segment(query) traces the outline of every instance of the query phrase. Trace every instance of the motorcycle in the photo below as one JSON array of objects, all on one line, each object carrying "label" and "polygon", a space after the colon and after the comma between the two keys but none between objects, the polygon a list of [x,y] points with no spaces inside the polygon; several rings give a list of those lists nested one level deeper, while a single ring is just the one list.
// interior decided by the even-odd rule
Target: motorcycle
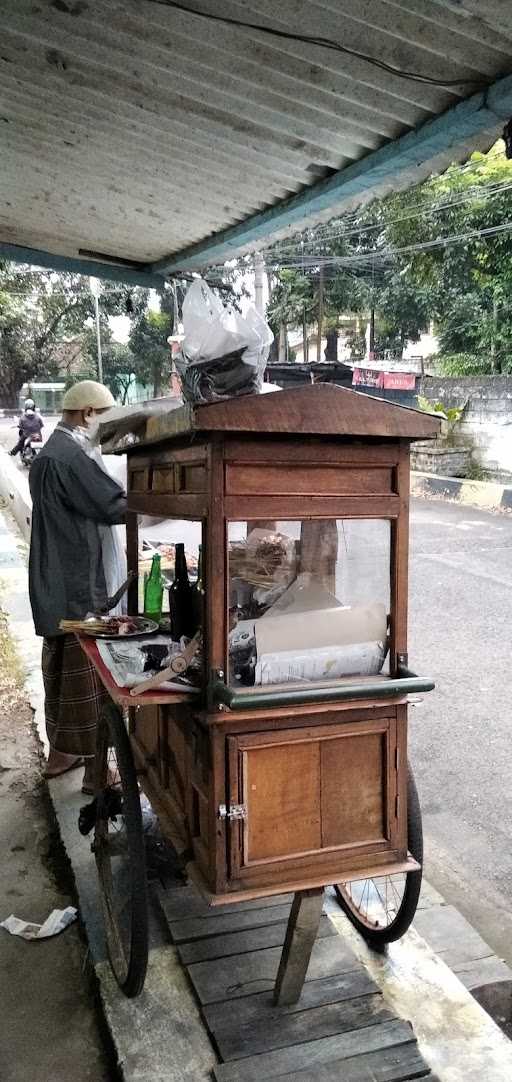
[{"label": "motorcycle", "polygon": [[32,436],[28,436],[25,441],[21,453],[21,460],[24,467],[29,469],[35,459],[39,453],[42,447],[42,441],[41,437]]}]

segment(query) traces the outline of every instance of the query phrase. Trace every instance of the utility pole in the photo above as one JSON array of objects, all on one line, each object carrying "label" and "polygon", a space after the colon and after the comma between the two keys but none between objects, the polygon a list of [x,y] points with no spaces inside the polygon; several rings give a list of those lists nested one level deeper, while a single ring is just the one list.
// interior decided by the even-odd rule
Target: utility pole
[{"label": "utility pole", "polygon": [[103,383],[103,370],[101,344],[99,308],[99,302],[100,284],[97,278],[90,277],[90,288],[94,299],[95,309],[96,336],[97,338],[97,357],[98,379],[100,383]]},{"label": "utility pole", "polygon": [[370,310],[369,335],[369,347],[368,351],[369,357],[367,358],[371,361],[374,360],[375,348],[375,309],[372,302],[372,306]]},{"label": "utility pole", "polygon": [[307,324],[306,309],[305,304],[303,308],[302,337],[303,337],[303,362],[307,364],[309,360],[308,328]]},{"label": "utility pole", "polygon": [[[308,330],[306,306],[304,301],[303,308],[302,328],[303,344],[303,363],[307,364],[309,361],[309,353]],[[301,240],[302,268],[302,276],[305,277],[304,254],[304,240],[302,237]]]},{"label": "utility pole", "polygon": [[258,313],[264,317],[263,290],[264,262],[263,255],[259,251],[255,253],[254,262],[254,278],[255,300],[255,307]]},{"label": "utility pole", "polygon": [[496,344],[498,325],[498,318],[499,304],[496,296],[494,293],[493,298],[492,323],[492,327],[490,347],[491,364],[492,372],[496,373],[500,372],[500,364],[497,363],[496,356]]},{"label": "utility pole", "polygon": [[319,272],[318,308],[318,326],[317,349],[317,363],[321,363],[321,351],[322,337],[323,319],[324,297],[324,276],[323,265],[321,265]]}]

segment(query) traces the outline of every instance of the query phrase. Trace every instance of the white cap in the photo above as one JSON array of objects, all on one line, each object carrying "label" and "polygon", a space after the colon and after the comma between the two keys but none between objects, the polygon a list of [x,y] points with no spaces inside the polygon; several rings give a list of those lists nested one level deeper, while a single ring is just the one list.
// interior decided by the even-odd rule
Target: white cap
[{"label": "white cap", "polygon": [[109,389],[105,386],[93,380],[85,380],[77,383],[70,388],[64,395],[62,406],[63,410],[75,411],[89,409],[87,408],[100,409],[110,408],[115,405],[115,401]]}]

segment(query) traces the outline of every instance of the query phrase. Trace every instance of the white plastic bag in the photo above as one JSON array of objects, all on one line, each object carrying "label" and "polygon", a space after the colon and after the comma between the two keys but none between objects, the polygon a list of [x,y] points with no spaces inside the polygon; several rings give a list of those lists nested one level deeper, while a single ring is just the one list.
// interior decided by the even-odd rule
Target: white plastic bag
[{"label": "white plastic bag", "polygon": [[245,321],[247,326],[252,333],[254,344],[247,347],[244,353],[244,363],[254,365],[254,367],[260,368],[263,359],[262,375],[266,365],[269,350],[274,336],[269,326],[255,308],[251,306],[246,313]]},{"label": "white plastic bag", "polygon": [[213,401],[238,395],[261,392],[264,372],[273,335],[268,325],[254,308],[250,308],[245,317],[226,308],[202,279],[196,279],[189,288],[183,303],[183,317],[184,337],[181,351],[175,355],[176,367],[181,380],[184,397],[190,402],[196,403]]},{"label": "white plastic bag", "polygon": [[228,311],[203,279],[196,279],[189,288],[185,297],[182,310],[184,333],[183,351],[190,362],[201,363],[217,358],[249,345],[253,347],[253,336],[246,322],[238,313]]}]

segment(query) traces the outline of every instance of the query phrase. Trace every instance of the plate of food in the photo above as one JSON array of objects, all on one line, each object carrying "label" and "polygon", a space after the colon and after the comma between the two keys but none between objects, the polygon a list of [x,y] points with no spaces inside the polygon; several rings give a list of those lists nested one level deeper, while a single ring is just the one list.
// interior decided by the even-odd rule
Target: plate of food
[{"label": "plate of food", "polygon": [[61,630],[68,633],[83,634],[95,638],[114,639],[152,634],[159,630],[159,625],[154,621],[144,617],[122,616],[99,616],[91,615],[82,620],[62,620],[59,625]]}]

